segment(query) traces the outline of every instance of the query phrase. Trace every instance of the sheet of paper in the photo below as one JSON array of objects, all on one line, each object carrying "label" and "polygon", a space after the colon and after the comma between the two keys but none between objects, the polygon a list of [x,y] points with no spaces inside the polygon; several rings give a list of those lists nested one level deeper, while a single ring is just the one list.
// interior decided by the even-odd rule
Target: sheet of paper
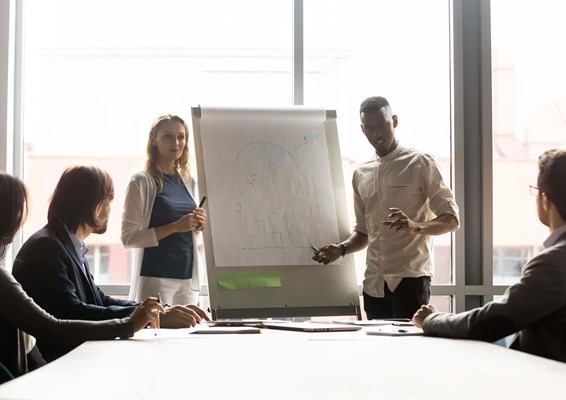
[{"label": "sheet of paper", "polygon": [[332,322],[340,324],[346,324],[365,327],[392,325],[394,321],[388,320],[335,320]]},{"label": "sheet of paper", "polygon": [[260,329],[256,327],[248,326],[212,326],[205,324],[201,324],[196,326],[196,329],[190,333],[193,334],[248,334],[261,333]]},{"label": "sheet of paper", "polygon": [[418,336],[424,334],[422,329],[416,327],[386,326],[376,328],[366,328],[365,330],[367,335],[390,336]]},{"label": "sheet of paper", "polygon": [[216,267],[243,266],[297,265],[318,265],[313,259],[312,244],[322,245],[339,241],[338,227],[324,126],[325,112],[304,114],[296,111],[289,111],[284,120],[264,118],[260,112],[256,120],[242,111],[243,116],[232,110],[226,115],[215,113],[211,118],[203,107],[200,124],[211,230],[214,258]]}]

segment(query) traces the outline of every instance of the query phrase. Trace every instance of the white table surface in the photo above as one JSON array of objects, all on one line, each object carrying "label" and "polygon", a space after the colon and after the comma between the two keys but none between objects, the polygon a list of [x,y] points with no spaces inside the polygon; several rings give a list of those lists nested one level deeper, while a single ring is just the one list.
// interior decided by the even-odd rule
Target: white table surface
[{"label": "white table surface", "polygon": [[183,330],[160,330],[156,338],[152,330],[146,330],[129,340],[87,342],[63,357],[38,370],[0,386],[0,399],[191,399],[195,398],[274,399],[504,399],[566,399],[566,364],[544,359],[483,342],[432,338],[419,336],[407,337],[368,336],[364,332],[310,333],[264,330],[259,334],[195,335]]}]

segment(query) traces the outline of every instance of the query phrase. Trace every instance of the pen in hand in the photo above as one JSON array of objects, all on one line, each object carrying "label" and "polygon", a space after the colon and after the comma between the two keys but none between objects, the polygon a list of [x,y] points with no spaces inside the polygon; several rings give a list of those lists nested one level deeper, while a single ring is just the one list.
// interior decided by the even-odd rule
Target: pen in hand
[{"label": "pen in hand", "polygon": [[[203,196],[198,206],[198,208],[202,208],[207,198],[206,196]],[[204,224],[200,225],[200,224],[194,229],[198,231],[203,231],[204,229]]]},{"label": "pen in hand", "polygon": [[[157,314],[157,319],[154,331],[154,335],[157,336],[157,330],[160,326],[160,315],[159,310],[156,310]],[[158,293],[157,297],[157,301],[160,305],[161,303],[161,295],[162,294]]]}]

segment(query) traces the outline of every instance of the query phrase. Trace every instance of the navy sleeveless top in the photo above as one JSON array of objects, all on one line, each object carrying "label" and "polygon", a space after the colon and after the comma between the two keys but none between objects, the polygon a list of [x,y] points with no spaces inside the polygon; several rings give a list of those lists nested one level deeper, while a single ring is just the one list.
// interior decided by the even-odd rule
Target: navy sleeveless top
[{"label": "navy sleeveless top", "polygon": [[[192,279],[193,259],[193,248],[192,231],[181,233],[175,233],[160,240],[158,246],[145,248],[143,258],[140,276],[182,279]],[[175,221],[184,215],[191,212],[196,208],[196,204],[184,184],[179,174],[173,175],[163,174],[163,190],[156,195],[148,228],[158,227]]]}]

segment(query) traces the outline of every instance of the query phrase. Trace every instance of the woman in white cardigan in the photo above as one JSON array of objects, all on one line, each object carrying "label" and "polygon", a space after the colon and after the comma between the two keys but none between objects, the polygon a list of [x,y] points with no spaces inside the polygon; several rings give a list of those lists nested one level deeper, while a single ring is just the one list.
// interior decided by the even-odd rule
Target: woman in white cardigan
[{"label": "woman in white cardigan", "polygon": [[144,299],[149,292],[154,296],[160,295],[163,302],[167,304],[197,304],[201,278],[204,275],[201,270],[203,248],[201,231],[206,221],[207,214],[204,209],[197,206],[199,202],[196,181],[189,173],[188,126],[180,117],[173,115],[162,115],[155,121],[150,131],[147,146],[147,157],[145,169],[134,174],[127,188],[122,220],[121,239],[124,247],[134,249],[135,264],[130,292],[130,299]]}]

